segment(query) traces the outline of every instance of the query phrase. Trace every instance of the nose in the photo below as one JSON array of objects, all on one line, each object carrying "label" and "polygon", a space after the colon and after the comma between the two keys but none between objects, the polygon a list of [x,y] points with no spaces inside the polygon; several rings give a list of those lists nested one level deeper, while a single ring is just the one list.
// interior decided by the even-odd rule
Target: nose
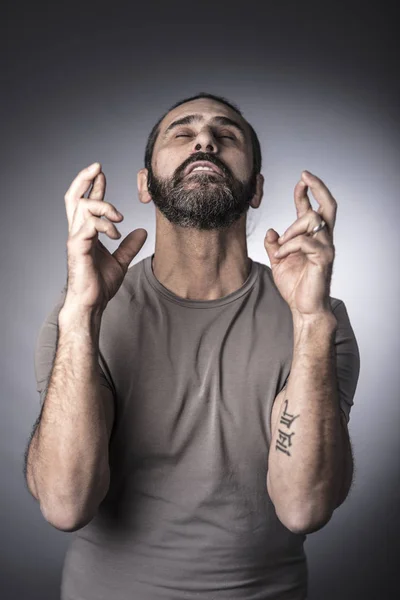
[{"label": "nose", "polygon": [[[205,146],[206,152],[214,152],[213,144],[209,143]],[[201,143],[197,143],[195,147],[196,152],[197,151],[199,151],[203,148],[202,147]]]},{"label": "nose", "polygon": [[217,146],[216,141],[210,128],[206,128],[199,132],[194,141],[194,152],[198,152],[200,151],[213,153],[217,153]]}]

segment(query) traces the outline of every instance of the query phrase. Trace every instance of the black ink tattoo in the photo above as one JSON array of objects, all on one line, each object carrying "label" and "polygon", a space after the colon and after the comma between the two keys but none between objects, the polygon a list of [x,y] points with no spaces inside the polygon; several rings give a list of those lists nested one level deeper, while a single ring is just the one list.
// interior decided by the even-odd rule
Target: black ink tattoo
[{"label": "black ink tattoo", "polygon": [[287,398],[284,402],[285,406],[286,405],[283,413],[281,416],[280,423],[287,426],[289,429],[293,422],[299,415],[293,416],[295,415],[292,415],[287,412],[288,404],[288,400]]},{"label": "black ink tattoo", "polygon": [[[283,429],[278,429],[279,436],[276,442],[276,450],[279,450],[289,456],[291,455],[288,448],[292,446],[292,438],[295,433],[288,433],[282,430]],[[290,429],[291,426],[294,420],[300,416],[298,415],[292,415],[287,411],[288,407],[288,398],[284,402],[285,406],[284,411],[281,416],[280,423]]]},{"label": "black ink tattoo", "polygon": [[276,449],[281,451],[286,454],[290,456],[290,452],[288,450],[288,446],[289,448],[292,444],[292,440],[291,439],[294,434],[294,432],[290,434],[289,434],[285,432],[280,429],[278,429],[279,437],[276,443]]}]

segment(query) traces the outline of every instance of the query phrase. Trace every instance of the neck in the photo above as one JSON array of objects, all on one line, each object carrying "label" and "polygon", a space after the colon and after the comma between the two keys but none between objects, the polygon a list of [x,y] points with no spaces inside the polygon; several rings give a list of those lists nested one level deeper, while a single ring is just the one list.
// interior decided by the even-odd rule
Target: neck
[{"label": "neck", "polygon": [[212,300],[224,297],[240,288],[249,276],[252,262],[247,253],[246,230],[246,214],[226,230],[201,231],[172,225],[160,212],[156,210],[156,236],[155,251],[152,263],[153,273],[161,284],[179,297],[195,300]]}]

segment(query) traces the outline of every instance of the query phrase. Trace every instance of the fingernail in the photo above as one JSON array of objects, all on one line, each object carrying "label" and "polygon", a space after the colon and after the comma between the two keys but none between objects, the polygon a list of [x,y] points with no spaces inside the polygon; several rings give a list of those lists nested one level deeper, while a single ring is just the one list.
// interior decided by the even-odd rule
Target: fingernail
[{"label": "fingernail", "polygon": [[98,162],[94,162],[96,163],[93,163],[89,166],[87,168],[88,171],[93,171],[98,167],[99,163]]}]

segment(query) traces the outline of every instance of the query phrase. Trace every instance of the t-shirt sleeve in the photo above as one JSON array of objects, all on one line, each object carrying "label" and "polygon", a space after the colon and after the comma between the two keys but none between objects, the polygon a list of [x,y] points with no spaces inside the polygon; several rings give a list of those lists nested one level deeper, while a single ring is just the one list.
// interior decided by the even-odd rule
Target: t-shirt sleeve
[{"label": "t-shirt sleeve", "polygon": [[332,305],[334,314],[337,320],[337,328],[335,338],[336,362],[336,367],[340,407],[345,415],[347,423],[349,421],[350,413],[358,381],[360,369],[360,359],[359,348],[349,318],[346,307],[343,301],[335,299],[335,301]]},{"label": "t-shirt sleeve", "polygon": [[[42,324],[37,337],[34,352],[34,368],[36,381],[36,385],[39,396],[40,407],[42,408],[52,371],[58,342],[58,315],[64,303],[66,292],[66,285],[62,291],[55,305]],[[110,389],[115,397],[115,388],[101,352],[99,352],[99,376],[100,384]]]}]

